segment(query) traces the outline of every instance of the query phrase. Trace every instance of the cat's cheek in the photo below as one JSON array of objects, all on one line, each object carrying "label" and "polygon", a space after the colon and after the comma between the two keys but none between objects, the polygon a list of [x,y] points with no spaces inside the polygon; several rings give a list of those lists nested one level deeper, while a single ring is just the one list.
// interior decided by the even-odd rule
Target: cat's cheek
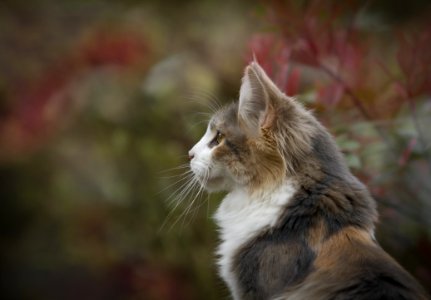
[{"label": "cat's cheek", "polygon": [[229,150],[226,146],[222,145],[221,145],[214,149],[213,154],[213,158],[214,162],[228,169],[231,165],[238,161],[238,160]]}]

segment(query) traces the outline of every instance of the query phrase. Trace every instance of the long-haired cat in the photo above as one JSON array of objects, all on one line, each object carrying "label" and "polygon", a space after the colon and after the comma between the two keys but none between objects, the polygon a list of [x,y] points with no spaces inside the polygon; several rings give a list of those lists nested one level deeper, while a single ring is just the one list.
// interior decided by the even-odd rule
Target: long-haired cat
[{"label": "long-haired cat", "polygon": [[302,105],[281,92],[256,62],[252,62],[245,70],[238,101],[219,110],[212,118],[203,137],[189,152],[191,169],[201,185],[209,191],[224,190],[228,192],[214,216],[220,229],[221,243],[218,248],[220,274],[228,286],[234,299],[427,299],[428,297],[421,286],[395,261],[379,246],[374,237],[374,225],[377,219],[376,204],[365,187],[350,172],[341,154],[329,133]]}]

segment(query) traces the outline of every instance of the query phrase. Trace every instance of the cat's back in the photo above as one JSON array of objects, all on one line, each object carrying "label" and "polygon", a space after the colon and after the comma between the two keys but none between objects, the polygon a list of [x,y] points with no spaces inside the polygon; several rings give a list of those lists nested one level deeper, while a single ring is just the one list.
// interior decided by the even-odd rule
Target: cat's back
[{"label": "cat's back", "polygon": [[237,293],[238,299],[369,299],[428,299],[425,293],[412,277],[405,271],[388,255],[382,250],[366,232],[354,227],[346,227],[334,234],[321,244],[314,243],[310,239],[321,239],[311,233],[309,239],[284,236],[281,229],[273,229],[251,240],[238,251],[233,262],[232,268],[235,272],[237,284]]},{"label": "cat's back", "polygon": [[355,299],[363,300],[392,299],[429,299],[419,284],[401,267],[372,240],[364,233],[354,228],[346,228],[337,233],[322,245],[313,263],[313,269],[303,281],[289,287],[276,299],[332,299],[336,300]]},{"label": "cat's back", "polygon": [[[294,192],[278,194],[291,197],[279,203],[284,206],[278,206],[279,213],[272,216],[277,220],[260,229],[260,233],[249,237],[248,242],[243,241],[233,257],[231,268],[239,299],[322,299],[428,299],[426,294],[411,276],[378,245],[373,235],[376,216],[375,204],[367,189],[349,173],[339,176],[341,166],[336,168],[336,163],[331,163],[330,167],[317,167],[311,158],[304,166],[302,173],[291,185]],[[260,210],[253,209],[257,215]],[[264,201],[269,206],[270,201]]]}]

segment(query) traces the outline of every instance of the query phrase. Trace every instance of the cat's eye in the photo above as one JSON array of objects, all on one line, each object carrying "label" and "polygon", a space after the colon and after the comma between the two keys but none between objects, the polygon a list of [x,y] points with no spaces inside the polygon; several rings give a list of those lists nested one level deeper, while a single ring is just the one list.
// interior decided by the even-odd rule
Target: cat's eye
[{"label": "cat's eye", "polygon": [[223,136],[221,132],[219,131],[218,130],[215,138],[215,139],[218,145],[219,144],[222,142]]},{"label": "cat's eye", "polygon": [[224,137],[224,135],[219,131],[217,131],[215,136],[213,140],[210,142],[210,146],[212,147],[218,145],[223,141]]}]

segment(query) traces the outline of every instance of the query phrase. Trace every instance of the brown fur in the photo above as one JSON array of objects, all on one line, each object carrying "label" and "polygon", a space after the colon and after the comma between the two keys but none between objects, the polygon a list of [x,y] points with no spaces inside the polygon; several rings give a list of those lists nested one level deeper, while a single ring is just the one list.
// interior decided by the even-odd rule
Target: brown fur
[{"label": "brown fur", "polygon": [[[224,133],[229,138],[225,140],[215,150],[215,158],[227,165],[236,176],[245,180],[251,192],[255,192],[267,187],[277,185],[285,177],[286,163],[281,152],[280,152],[276,138],[271,130],[263,128],[260,138],[249,137],[243,133],[239,126],[232,126],[237,123],[231,119],[232,115],[236,115],[238,106],[230,106],[218,114],[223,116],[223,122],[218,115],[213,120],[214,126]],[[229,148],[229,143],[235,145],[235,149]]]},{"label": "brown fur", "polygon": [[[428,299],[425,293],[417,283],[389,256],[370,238],[368,232],[349,227],[341,231],[321,245],[319,252],[314,262],[315,271],[305,280],[285,293],[280,299]],[[400,294],[394,294],[394,298],[381,296],[378,298],[373,298],[373,294],[364,292],[364,297],[360,293],[354,297],[345,295],[337,298],[337,294],[347,286],[358,284],[367,268],[370,274],[377,269],[388,278],[395,277],[392,280],[402,287]],[[371,276],[371,283],[375,278]],[[394,290],[398,287],[394,286]]]}]

